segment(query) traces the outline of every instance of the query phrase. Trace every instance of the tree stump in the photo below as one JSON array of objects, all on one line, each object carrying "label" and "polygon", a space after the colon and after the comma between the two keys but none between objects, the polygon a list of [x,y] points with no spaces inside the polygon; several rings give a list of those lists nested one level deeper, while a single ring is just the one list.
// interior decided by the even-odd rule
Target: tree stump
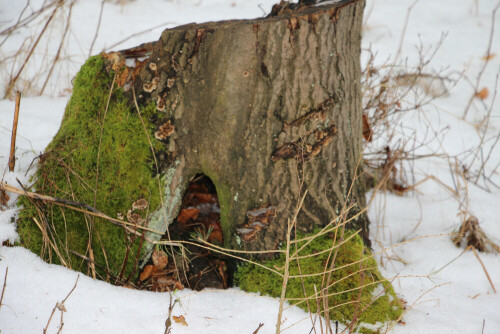
[{"label": "tree stump", "polygon": [[[145,225],[164,234],[179,214],[185,193],[194,177],[203,173],[214,183],[218,198],[224,247],[251,250],[276,249],[285,237],[287,221],[294,213],[303,194],[307,192],[297,220],[298,230],[310,231],[337,218],[345,204],[355,206],[348,214],[353,215],[365,208],[364,185],[359,179],[362,155],[362,118],[360,72],[360,42],[364,1],[353,0],[330,4],[306,6],[292,10],[283,5],[276,7],[269,18],[190,24],[164,31],[159,41],[142,45],[136,48],[102,55],[105,64],[90,74],[79,74],[61,129],[41,161],[35,186],[41,192],[85,202],[112,217],[123,214],[141,197],[147,198],[150,205]],[[160,234],[149,232],[126,253],[109,251],[111,244],[127,242],[122,228],[111,226],[118,234],[112,242],[99,230],[100,220],[81,215],[81,224],[72,223],[90,243],[81,243],[81,253],[94,249],[96,262],[118,275],[126,257],[132,258],[136,248],[143,248],[141,259],[150,255],[151,245],[147,240],[160,240]],[[128,109],[116,124],[139,119],[127,133],[147,133],[149,143],[140,148],[147,158],[130,156],[126,163],[118,159],[107,159],[107,154],[129,154],[116,152],[140,140],[123,138],[127,132],[114,133],[107,127],[113,116],[113,106],[121,103]],[[73,164],[71,145],[83,145],[64,126],[74,118],[90,112],[92,116],[77,126],[84,128],[97,124],[93,129],[78,134],[91,138],[94,146],[85,145],[85,150],[91,150],[94,161],[87,167]],[[362,213],[348,226],[362,230],[361,235],[368,241],[367,217]],[[87,87],[84,94],[101,94],[89,108],[81,106],[94,98],[77,99],[77,84]],[[111,170],[125,165],[132,176],[145,169],[150,171],[139,180],[131,176],[125,180],[125,172]],[[113,195],[117,190],[136,183],[141,192],[132,192],[128,195]],[[65,184],[49,181],[47,175],[59,169]],[[56,219],[47,219],[53,230],[68,231],[69,227],[56,227]],[[108,171],[113,181],[110,185],[101,183]],[[161,200],[152,200],[159,192],[157,179],[161,181]],[[106,83],[96,86],[97,78],[106,77]],[[88,183],[82,190],[75,189],[83,180]],[[27,233],[20,233],[24,241],[29,244]],[[111,148],[103,149],[108,140]]]}]

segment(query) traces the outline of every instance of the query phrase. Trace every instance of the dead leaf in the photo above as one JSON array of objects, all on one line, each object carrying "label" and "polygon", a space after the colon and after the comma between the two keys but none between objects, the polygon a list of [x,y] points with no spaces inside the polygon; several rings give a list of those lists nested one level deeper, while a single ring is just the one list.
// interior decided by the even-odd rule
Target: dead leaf
[{"label": "dead leaf", "polygon": [[489,91],[487,87],[484,87],[478,92],[474,94],[474,97],[484,100],[485,99],[489,96]]},{"label": "dead leaf", "polygon": [[367,142],[371,142],[372,140],[373,133],[370,121],[369,120],[367,115],[365,114],[364,113],[362,118],[363,124],[363,136],[364,138]]},{"label": "dead leaf", "polygon": [[209,236],[208,238],[208,242],[212,243],[215,241],[219,243],[219,244],[223,244],[223,235],[221,230],[213,230]]},{"label": "dead leaf", "polygon": [[141,273],[139,278],[141,282],[142,281],[143,281],[151,277],[152,277],[154,270],[154,266],[152,265],[146,265]]},{"label": "dead leaf", "polygon": [[172,316],[173,320],[177,323],[179,323],[185,326],[189,326],[188,325],[183,315],[179,315],[181,316],[176,317],[178,316]]},{"label": "dead leaf", "polygon": [[176,283],[175,281],[174,288],[176,290],[182,290],[184,289],[184,285],[178,281]]},{"label": "dead leaf", "polygon": [[168,257],[164,252],[157,249],[156,248],[153,252],[152,257],[154,265],[154,267],[158,270],[163,270],[168,263]]},{"label": "dead leaf", "polygon": [[215,194],[207,193],[199,193],[199,192],[194,194],[194,198],[196,198],[199,202],[204,203],[215,203],[217,202],[217,198]]},{"label": "dead leaf", "polygon": [[189,219],[196,220],[200,212],[200,210],[196,208],[188,208],[181,210],[177,218],[177,222],[181,223],[182,224],[186,223]]},{"label": "dead leaf", "polygon": [[10,198],[6,191],[2,189],[0,191],[0,208],[7,207],[7,204]]},{"label": "dead leaf", "polygon": [[487,55],[482,57],[482,58],[484,61],[488,61],[495,57],[497,55],[495,54],[491,53]]}]

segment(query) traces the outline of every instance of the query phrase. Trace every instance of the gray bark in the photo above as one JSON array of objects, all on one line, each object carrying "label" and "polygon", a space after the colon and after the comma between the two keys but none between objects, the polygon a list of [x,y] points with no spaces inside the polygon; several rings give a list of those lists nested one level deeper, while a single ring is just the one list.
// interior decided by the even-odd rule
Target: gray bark
[{"label": "gray bark", "polygon": [[[188,25],[166,30],[158,42],[143,46],[150,54],[139,75],[132,84],[140,105],[156,102],[158,110],[153,120],[157,127],[156,137],[164,143],[164,149],[156,153],[166,185],[164,206],[152,215],[150,227],[163,232],[178,214],[184,192],[195,175],[202,173],[208,176],[215,184],[219,198],[225,246],[257,250],[276,248],[284,238],[287,220],[293,213],[302,194],[308,192],[298,218],[298,229],[305,231],[324,225],[336,218],[345,203],[357,205],[351,213],[359,212],[365,205],[363,184],[354,177],[360,173],[362,150],[362,119],[360,73],[360,41],[364,0],[346,3],[304,8],[269,18]],[[362,235],[368,240],[367,218],[362,215],[349,226],[362,229]],[[266,218],[250,218],[260,213],[268,213]]]}]

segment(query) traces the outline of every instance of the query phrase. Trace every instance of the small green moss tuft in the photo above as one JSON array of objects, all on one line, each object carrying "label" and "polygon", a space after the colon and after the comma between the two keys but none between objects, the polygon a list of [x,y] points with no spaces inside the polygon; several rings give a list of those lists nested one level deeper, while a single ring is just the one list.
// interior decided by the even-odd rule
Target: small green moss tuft
[{"label": "small green moss tuft", "polygon": [[[361,312],[357,317],[359,325],[357,330],[362,333],[378,332],[371,326],[363,327],[363,324],[380,324],[396,320],[401,316],[403,309],[390,283],[384,279],[378,270],[376,261],[370,255],[359,236],[347,231],[344,240],[350,239],[339,247],[335,262],[336,270],[332,272],[331,282],[335,282],[328,291],[329,296],[328,303],[330,310],[330,318],[348,324]],[[281,296],[282,278],[276,274],[256,265],[246,263],[239,267],[235,275],[235,281],[241,289],[250,292],[259,292],[275,297]],[[300,259],[300,268],[302,275],[324,273],[330,252],[321,252],[331,248],[334,241],[332,237],[325,235],[316,238],[300,251],[301,256],[317,254],[313,256]],[[303,286],[300,278],[289,278],[286,294],[291,304],[295,304],[307,311],[317,312],[317,299],[310,299],[308,304],[296,299],[304,297]],[[315,275],[317,276],[304,277],[303,281],[307,296],[314,296],[314,286],[320,291],[323,279],[328,275]],[[282,268],[285,263],[285,257],[282,253],[278,258],[262,262],[264,266],[271,268]],[[290,276],[299,275],[299,269],[296,259],[290,263]],[[305,242],[301,242],[298,245],[299,249]],[[298,235],[299,240],[305,235]],[[291,253],[296,249],[292,246]]]},{"label": "small green moss tuft", "polygon": [[[149,203],[149,211],[159,208],[160,201],[158,179],[154,177],[153,162],[150,145],[137,111],[130,105],[121,88],[114,87],[107,112],[105,112],[114,74],[106,72],[104,61],[100,55],[88,59],[75,78],[72,96],[67,106],[60,129],[40,159],[34,185],[36,192],[56,197],[85,203],[112,217],[120,213],[125,216],[135,200],[145,198]],[[40,203],[47,223],[54,232],[57,245],[65,260],[74,269],[87,273],[88,264],[71,251],[88,256],[89,231],[91,231],[92,247],[96,263],[109,271],[114,275],[118,275],[122,267],[127,249],[127,245],[131,246],[125,273],[127,275],[133,271],[140,237],[130,244],[131,237],[121,228],[107,221],[54,205]],[[33,218],[42,221],[35,207],[28,199],[24,198],[20,203],[25,207],[21,210],[18,225],[18,231],[23,245],[50,262],[60,263],[58,256],[43,241],[42,235]],[[144,108],[142,117],[151,139],[153,127],[147,116],[153,112],[154,104]],[[101,269],[101,277],[106,277]]]}]

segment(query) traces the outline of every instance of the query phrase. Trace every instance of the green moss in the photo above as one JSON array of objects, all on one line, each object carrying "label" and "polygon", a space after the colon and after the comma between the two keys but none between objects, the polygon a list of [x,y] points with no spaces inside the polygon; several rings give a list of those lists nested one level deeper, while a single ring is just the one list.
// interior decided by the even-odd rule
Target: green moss
[{"label": "green moss", "polygon": [[[345,240],[349,239],[346,243],[339,247],[335,262],[335,269],[330,280],[334,283],[328,291],[329,296],[328,303],[330,310],[330,317],[347,325],[355,318],[356,312],[362,311],[358,318],[358,331],[363,333],[378,332],[371,326],[363,327],[363,324],[381,324],[398,319],[403,310],[400,301],[396,296],[391,284],[383,278],[377,268],[377,263],[365,248],[361,238],[351,232],[346,231]],[[282,278],[276,274],[259,266],[247,263],[239,267],[235,275],[235,281],[240,288],[249,292],[259,292],[275,297],[281,296]],[[332,248],[334,240],[331,236],[326,235],[316,238],[300,251],[300,256],[317,254],[300,260],[300,268],[303,275],[323,273],[328,260],[329,251],[321,252]],[[304,297],[303,288],[300,278],[290,278],[287,287],[286,296],[291,304],[296,304],[307,311],[309,307],[312,312],[317,312],[317,299],[311,299],[308,304],[297,299]],[[320,291],[324,275],[319,275],[303,278],[306,296],[314,296],[314,286]],[[283,268],[285,261],[285,257],[282,253],[278,258],[262,262],[264,266],[271,268]],[[299,268],[295,259],[290,265],[290,276],[299,275]],[[298,245],[299,249],[305,242],[301,242]],[[292,244],[291,253],[296,248]],[[299,239],[305,236],[299,235]]]},{"label": "green moss", "polygon": [[[105,113],[114,74],[106,72],[103,57],[96,56],[90,58],[81,69],[74,81],[73,94],[66,108],[61,127],[39,162],[39,167],[35,175],[34,189],[39,193],[85,203],[94,207],[112,217],[117,217],[117,212],[126,215],[133,202],[140,198],[145,198],[150,203],[149,210],[155,210],[160,204],[158,179],[154,177],[152,155],[148,139],[137,111],[130,105],[121,88],[114,88],[107,111]],[[107,221],[53,205],[43,204],[43,213],[57,238],[57,245],[66,261],[76,270],[87,272],[87,263],[73,254],[71,250],[88,256],[87,244],[89,239],[89,230],[92,230],[92,247],[96,263],[109,270],[116,276],[120,271],[124,261],[128,240],[123,228],[113,225]],[[20,202],[24,207],[20,214],[18,230],[23,245],[42,256],[47,261],[59,263],[58,257],[50,249],[45,249],[40,231],[34,222],[33,217],[40,219],[35,208],[28,199],[24,199]],[[154,113],[154,105],[150,105],[142,109],[142,117],[151,138],[153,125],[149,121],[149,114]],[[136,239],[132,246],[125,274],[132,272],[140,237]]]}]

